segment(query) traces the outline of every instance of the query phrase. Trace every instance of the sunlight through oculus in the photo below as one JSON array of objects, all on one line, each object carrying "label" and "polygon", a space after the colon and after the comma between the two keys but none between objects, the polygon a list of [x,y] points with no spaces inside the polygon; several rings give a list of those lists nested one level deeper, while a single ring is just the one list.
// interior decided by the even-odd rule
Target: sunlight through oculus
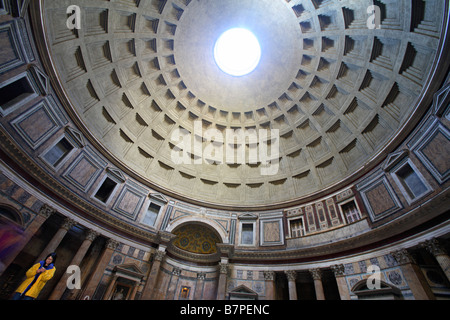
[{"label": "sunlight through oculus", "polygon": [[230,75],[237,76],[247,75],[255,69],[259,63],[261,58],[261,48],[258,40],[254,34],[247,29],[239,28],[234,28],[225,32],[220,36],[215,45],[214,52],[215,61],[221,70]]}]

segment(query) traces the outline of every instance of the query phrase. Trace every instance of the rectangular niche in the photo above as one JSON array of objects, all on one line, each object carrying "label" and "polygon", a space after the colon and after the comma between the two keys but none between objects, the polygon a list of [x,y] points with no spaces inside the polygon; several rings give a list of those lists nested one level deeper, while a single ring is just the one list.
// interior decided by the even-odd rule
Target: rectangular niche
[{"label": "rectangular niche", "polygon": [[43,153],[42,158],[48,165],[55,170],[62,166],[62,165],[69,156],[76,148],[70,143],[68,139],[64,136],[58,141]]},{"label": "rectangular niche", "polygon": [[167,203],[167,200],[163,195],[159,194],[150,194],[150,201],[144,214],[142,218],[141,223],[154,228],[157,223],[158,219],[161,215]]},{"label": "rectangular niche", "polygon": [[239,245],[244,246],[254,246],[256,243],[256,224],[257,216],[253,214],[244,214],[240,216],[239,217],[239,239],[238,241]]},{"label": "rectangular niche", "polygon": [[417,169],[410,159],[406,159],[406,161],[404,161],[391,170],[392,177],[397,184],[404,196],[408,203],[410,204],[418,200],[428,194],[432,189],[420,172]]},{"label": "rectangular niche", "polygon": [[22,105],[38,96],[39,89],[35,85],[29,74],[30,73],[23,73],[1,84],[0,85],[0,116],[5,116],[9,114],[15,110]]},{"label": "rectangular niche", "polygon": [[361,218],[361,210],[360,210],[356,200],[353,196],[353,198],[347,200],[339,204],[340,211],[341,211],[347,222],[349,224],[359,221]]},{"label": "rectangular niche", "polygon": [[297,238],[301,237],[305,234],[304,227],[303,217],[297,217],[288,220],[289,230],[289,234],[290,238]]},{"label": "rectangular niche", "polygon": [[146,225],[151,226],[153,227],[155,224],[161,209],[161,206],[157,204],[152,202],[148,207],[142,223]]},{"label": "rectangular niche", "polygon": [[254,243],[254,224],[252,223],[243,223],[241,226],[241,231],[240,235],[241,239],[240,244],[243,245],[253,245]]},{"label": "rectangular niche", "polygon": [[112,198],[113,195],[117,189],[118,185],[119,185],[117,181],[116,182],[113,178],[106,176],[105,176],[102,182],[96,190],[94,191],[93,198],[99,201],[104,204],[108,204],[108,203]]}]

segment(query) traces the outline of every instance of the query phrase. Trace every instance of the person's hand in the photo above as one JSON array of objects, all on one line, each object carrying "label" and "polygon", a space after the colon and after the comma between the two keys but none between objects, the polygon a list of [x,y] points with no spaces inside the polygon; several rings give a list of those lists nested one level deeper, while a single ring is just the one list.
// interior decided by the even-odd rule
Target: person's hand
[{"label": "person's hand", "polygon": [[41,268],[39,269],[38,269],[37,273],[41,273],[46,271],[46,269],[45,268]]}]

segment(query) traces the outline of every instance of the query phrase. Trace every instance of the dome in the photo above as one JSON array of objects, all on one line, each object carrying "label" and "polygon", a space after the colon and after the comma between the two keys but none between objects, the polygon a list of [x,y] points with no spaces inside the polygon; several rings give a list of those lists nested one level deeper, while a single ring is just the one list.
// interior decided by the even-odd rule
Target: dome
[{"label": "dome", "polygon": [[[406,17],[398,15],[404,10],[391,3],[380,5],[382,26],[368,26],[370,21],[365,2],[241,0],[179,1],[122,1],[91,5],[73,2],[83,7],[85,27],[79,30],[57,32],[62,17],[66,14],[59,1],[46,1],[44,5],[43,26],[48,32],[45,40],[53,69],[66,98],[68,107],[90,141],[123,170],[138,180],[165,193],[208,206],[255,208],[289,204],[316,197],[356,179],[369,170],[391,151],[422,114],[420,103],[434,70],[440,39],[431,37],[426,43],[416,40],[414,30],[405,35]],[[214,47],[219,37],[230,28],[247,28],[260,40],[261,58],[253,73],[235,78],[221,71],[214,58]],[[386,15],[392,11],[398,16]]]},{"label": "dome", "polygon": [[[16,293],[28,270],[52,252],[59,257],[54,275],[41,290],[37,299],[64,300],[199,300],[252,299],[265,300],[448,299],[450,295],[449,253],[450,119],[449,1],[433,0],[152,0],[30,1],[0,0],[0,300],[24,297]],[[241,31],[250,38],[226,38],[235,31]],[[224,39],[238,45],[222,53]],[[373,290],[372,275],[379,278],[378,287]]]}]

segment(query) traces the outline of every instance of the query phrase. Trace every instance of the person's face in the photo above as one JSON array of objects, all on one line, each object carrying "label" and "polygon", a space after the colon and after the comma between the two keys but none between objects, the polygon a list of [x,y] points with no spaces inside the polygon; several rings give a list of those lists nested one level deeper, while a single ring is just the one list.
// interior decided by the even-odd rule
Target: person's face
[{"label": "person's face", "polygon": [[53,261],[53,257],[49,256],[46,260],[46,265],[48,265],[52,263]]}]

